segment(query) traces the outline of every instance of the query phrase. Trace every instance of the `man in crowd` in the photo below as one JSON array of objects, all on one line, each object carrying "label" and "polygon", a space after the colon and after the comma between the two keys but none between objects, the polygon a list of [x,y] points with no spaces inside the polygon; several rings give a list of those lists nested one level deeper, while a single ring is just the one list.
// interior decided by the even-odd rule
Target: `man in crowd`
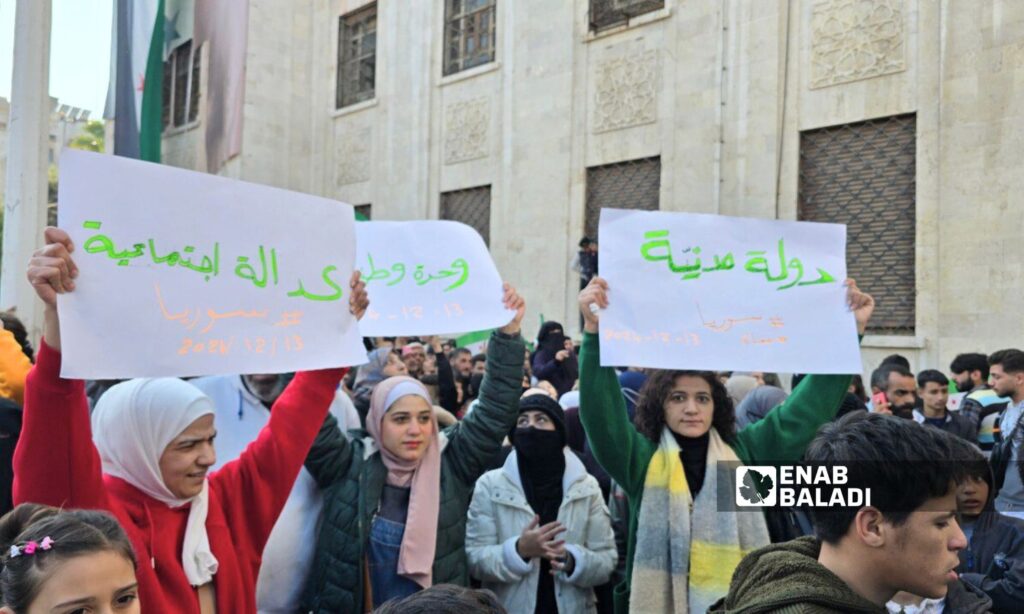
[{"label": "man in crowd", "polygon": [[[888,413],[904,418],[913,418],[912,413],[916,405],[917,400],[915,392],[917,387],[915,379],[912,373],[908,368],[897,362],[884,362],[872,372],[871,383],[873,394],[873,402],[872,411],[878,413]],[[878,397],[879,393],[884,393],[884,399]]]},{"label": "man in crowd", "polygon": [[949,395],[949,379],[938,370],[931,369],[920,372],[917,377],[918,387],[918,393],[923,402],[922,409],[913,409],[913,419],[919,423],[935,427],[973,443],[977,440],[977,428],[969,419],[957,413],[948,411],[947,406]]},{"label": "man in crowd", "polygon": [[965,474],[962,463],[935,463],[936,459],[952,459],[957,445],[955,438],[943,432],[884,415],[855,412],[823,427],[804,455],[810,463],[847,467],[849,481],[840,487],[871,489],[871,505],[812,509],[816,537],[804,537],[758,549],[745,557],[734,573],[727,596],[711,607],[711,612],[746,612],[885,613],[885,604],[901,590],[930,599],[946,598],[949,584],[957,580],[954,570],[959,564],[958,552],[967,547],[967,541],[957,522],[956,485]]},{"label": "man in crowd", "polygon": [[449,362],[453,375],[456,391],[454,410],[448,409],[459,415],[465,410],[467,403],[471,401],[474,396],[471,383],[473,372],[473,352],[466,347],[457,347],[449,356]]},{"label": "man in crowd", "polygon": [[958,569],[961,580],[980,589],[992,599],[994,613],[1015,614],[1024,608],[1024,521],[997,512],[994,507],[993,474],[985,456],[974,446],[964,444],[962,453],[956,458],[964,458],[967,476],[958,489],[958,508],[962,521],[962,527],[968,540],[968,547],[959,553],[961,564]]},{"label": "man in crowd", "polygon": [[1017,349],[1006,349],[994,353],[989,357],[990,379],[993,390],[1001,396],[1009,398],[1009,403],[1003,411],[999,421],[1000,440],[993,449],[991,459],[995,482],[995,508],[1002,513],[1024,519],[1024,458],[1021,453],[1024,440],[1024,430],[1021,426],[1021,417],[1024,412],[1024,352]]},{"label": "man in crowd", "polygon": [[880,365],[885,364],[896,364],[901,366],[907,369],[907,370],[911,370],[911,365],[909,360],[904,356],[900,354],[892,354],[887,356],[881,361]]},{"label": "man in crowd", "polygon": [[424,344],[417,341],[413,341],[406,344],[401,350],[402,361],[405,363],[409,376],[419,379],[423,373],[424,363],[426,359],[426,350]]},{"label": "man in crowd", "polygon": [[456,382],[456,376],[444,352],[443,345],[438,336],[432,336],[424,339],[422,344],[424,356],[419,379],[435,394],[436,404],[452,414],[457,414],[460,408],[458,398],[459,394]]},{"label": "man in crowd", "polygon": [[[580,284],[580,290],[584,289],[598,272],[598,242],[588,237],[584,237],[578,242],[579,250],[572,260],[570,266],[571,269],[579,274]],[[583,324],[583,320],[581,316],[580,327],[582,328]]]},{"label": "man in crowd", "polygon": [[[321,496],[311,475],[304,467],[299,473],[288,499],[265,546],[257,584],[257,606],[260,614],[282,614],[292,611],[298,601],[312,562],[313,549],[308,546],[314,538],[322,506]],[[290,380],[290,375],[256,374],[200,377],[190,382],[211,398],[215,407],[215,423],[217,427],[217,463],[211,471],[237,458],[258,435],[269,420],[271,408]],[[359,416],[346,394],[339,390],[330,409],[343,429],[360,428]]]},{"label": "man in crowd", "polygon": [[956,356],[949,366],[958,391],[966,394],[960,405],[959,413],[970,420],[978,429],[978,443],[983,450],[990,450],[995,442],[993,427],[998,415],[1007,406],[1007,399],[1001,397],[988,385],[989,373],[988,357],[980,353],[964,353]]},{"label": "man in crowd", "polygon": [[486,355],[482,353],[475,355],[472,359],[471,374],[478,374],[482,375],[485,371],[486,367]]},{"label": "man in crowd", "polygon": [[473,355],[469,349],[460,347],[454,350],[449,358],[451,366],[455,376],[456,380],[468,381],[473,369],[473,365],[472,361]]},{"label": "man in crowd", "polygon": [[583,289],[598,272],[598,242],[588,237],[583,237],[578,244],[579,248],[577,255],[573,258],[570,268],[574,271],[578,272],[580,277],[580,288]]}]

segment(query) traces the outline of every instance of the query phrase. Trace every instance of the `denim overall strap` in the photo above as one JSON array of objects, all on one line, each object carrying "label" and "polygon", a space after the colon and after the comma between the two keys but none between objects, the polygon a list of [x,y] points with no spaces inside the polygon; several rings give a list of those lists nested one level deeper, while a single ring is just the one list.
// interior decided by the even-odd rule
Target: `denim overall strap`
[{"label": "denim overall strap", "polygon": [[376,515],[372,521],[369,540],[369,567],[374,609],[394,597],[405,597],[418,591],[422,588],[415,582],[397,574],[401,544],[406,525]]}]

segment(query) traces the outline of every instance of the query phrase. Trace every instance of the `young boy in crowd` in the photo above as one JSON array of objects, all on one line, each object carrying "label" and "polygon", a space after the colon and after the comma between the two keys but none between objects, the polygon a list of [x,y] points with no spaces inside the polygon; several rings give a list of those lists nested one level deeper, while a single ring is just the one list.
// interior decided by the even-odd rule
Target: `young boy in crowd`
[{"label": "young boy in crowd", "polygon": [[949,397],[949,379],[938,370],[930,369],[920,372],[917,377],[918,389],[918,395],[923,402],[921,409],[914,409],[912,414],[915,422],[938,428],[972,443],[977,441],[977,428],[970,419],[956,412],[951,412],[946,409]]},{"label": "young boy in crowd", "polygon": [[957,581],[958,552],[967,547],[967,540],[957,523],[956,486],[964,474],[963,463],[935,463],[936,459],[952,459],[958,444],[949,434],[890,416],[855,412],[823,427],[804,456],[810,463],[847,467],[849,481],[843,487],[871,489],[871,505],[812,509],[816,535],[765,547],[748,554],[736,569],[726,596],[711,607],[711,612],[846,613],[886,613],[886,603],[901,590],[930,599],[945,598],[950,583]]},{"label": "young boy in crowd", "polygon": [[1024,612],[1024,521],[996,512],[994,504],[993,473],[983,454],[973,446],[963,445],[963,451],[955,458],[965,458],[966,477],[958,489],[957,500],[963,530],[967,538],[967,547],[959,553],[961,564],[957,569],[961,580],[980,589],[992,599],[995,614]]}]

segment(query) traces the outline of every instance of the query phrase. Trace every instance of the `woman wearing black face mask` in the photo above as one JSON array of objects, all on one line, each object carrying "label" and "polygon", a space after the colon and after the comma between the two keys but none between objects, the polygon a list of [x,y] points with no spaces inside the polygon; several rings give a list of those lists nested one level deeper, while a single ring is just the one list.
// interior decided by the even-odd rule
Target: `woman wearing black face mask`
[{"label": "woman wearing black face mask", "polygon": [[471,574],[481,580],[484,587],[494,591],[509,611],[542,613],[571,612],[596,612],[592,588],[608,580],[617,558],[609,516],[597,481],[587,473],[581,461],[567,448],[563,411],[556,401],[542,393],[521,398],[516,428],[509,434],[514,448],[502,468],[485,473],[477,483],[469,512],[466,536],[466,549]]},{"label": "woman wearing black face mask", "polygon": [[562,325],[558,322],[548,321],[543,324],[538,334],[537,349],[533,357],[532,364],[533,375],[539,380],[548,380],[556,389],[559,397],[572,389],[579,373],[577,359],[571,340],[564,334]]}]

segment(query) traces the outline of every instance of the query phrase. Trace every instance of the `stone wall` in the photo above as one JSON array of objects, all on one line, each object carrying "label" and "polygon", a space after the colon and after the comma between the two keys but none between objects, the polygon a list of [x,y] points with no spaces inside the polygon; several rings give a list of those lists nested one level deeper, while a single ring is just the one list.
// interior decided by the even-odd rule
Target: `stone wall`
[{"label": "stone wall", "polygon": [[1024,153],[1024,4],[1006,1],[964,4],[951,2],[943,19],[939,60],[933,67],[942,78],[934,97],[938,105],[935,169],[929,180],[937,184],[938,202],[935,221],[937,253],[932,267],[936,281],[935,330],[937,353],[945,362],[957,352],[974,350],[979,346],[987,350],[1024,346],[1024,279],[1021,274],[1024,263],[1024,177],[1019,166]]},{"label": "stone wall", "polygon": [[[443,2],[379,2],[378,7],[376,98],[338,111],[334,107],[338,17],[368,4],[365,0],[252,0],[243,153],[223,171],[232,176],[372,206],[374,219],[437,218],[442,191],[491,185],[491,247],[501,272],[530,298],[527,322],[536,323],[540,314],[575,328],[575,275],[567,267],[583,229],[586,167],[660,155],[662,209],[786,219],[796,219],[800,131],[898,114],[917,113],[917,318],[915,336],[869,336],[864,343],[865,373],[886,353],[904,352],[916,367],[946,368],[955,352],[1023,345],[1022,238],[1024,234],[1023,175],[1013,167],[1024,155],[1024,4],[1003,0],[969,3],[938,3],[913,0],[666,0],[664,9],[638,17],[631,24],[594,35],[589,29],[587,1],[498,0],[496,62],[447,77],[442,76]],[[165,139],[165,153],[191,150],[190,134]],[[199,168],[199,160],[170,154],[177,164]]]}]

